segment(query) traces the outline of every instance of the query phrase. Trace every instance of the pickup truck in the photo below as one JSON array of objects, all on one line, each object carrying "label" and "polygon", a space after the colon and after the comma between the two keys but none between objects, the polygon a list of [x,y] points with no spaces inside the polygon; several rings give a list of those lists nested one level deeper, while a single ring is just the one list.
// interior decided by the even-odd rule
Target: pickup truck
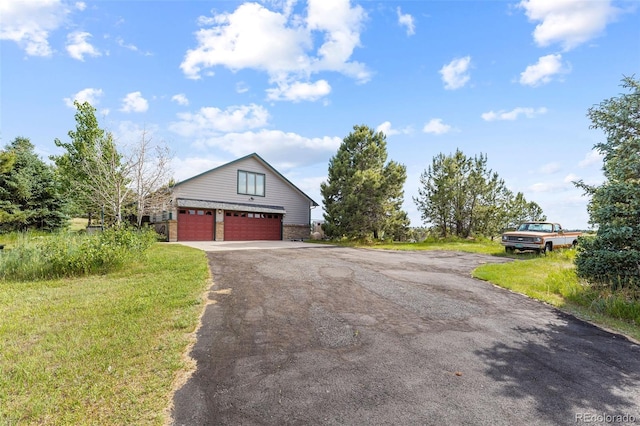
[{"label": "pickup truck", "polygon": [[538,253],[545,253],[556,248],[565,248],[574,247],[577,243],[578,237],[582,234],[579,232],[565,232],[562,228],[560,224],[548,222],[527,222],[520,224],[516,231],[502,233],[501,245],[505,246],[506,253],[511,253],[515,250],[532,250]]}]

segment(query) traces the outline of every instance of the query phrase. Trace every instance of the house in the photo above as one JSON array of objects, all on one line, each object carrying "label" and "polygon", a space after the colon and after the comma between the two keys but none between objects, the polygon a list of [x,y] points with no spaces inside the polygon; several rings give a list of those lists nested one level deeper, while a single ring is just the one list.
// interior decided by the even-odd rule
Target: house
[{"label": "house", "polygon": [[169,214],[163,215],[166,221],[155,221],[156,229],[163,230],[169,241],[212,241],[273,240],[308,239],[310,237],[311,209],[319,205],[314,201],[257,154],[253,153],[178,183],[173,187]]}]

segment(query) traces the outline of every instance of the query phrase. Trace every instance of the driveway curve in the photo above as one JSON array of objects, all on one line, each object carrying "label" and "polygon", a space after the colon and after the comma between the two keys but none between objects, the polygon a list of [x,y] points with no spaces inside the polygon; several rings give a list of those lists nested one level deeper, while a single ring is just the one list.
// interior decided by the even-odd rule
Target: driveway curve
[{"label": "driveway curve", "polygon": [[191,356],[198,362],[196,372],[174,396],[173,422],[177,425],[236,424],[355,425],[441,424],[450,425],[539,425],[635,423],[640,423],[640,346],[535,301],[470,277],[471,270],[482,263],[507,261],[496,257],[452,252],[402,252],[311,246],[274,250],[233,250],[208,253],[214,283]]}]

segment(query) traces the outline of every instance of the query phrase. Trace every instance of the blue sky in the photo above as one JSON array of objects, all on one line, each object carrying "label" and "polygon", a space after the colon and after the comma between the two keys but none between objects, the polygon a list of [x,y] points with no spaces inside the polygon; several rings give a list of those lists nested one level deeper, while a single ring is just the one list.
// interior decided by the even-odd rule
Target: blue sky
[{"label": "blue sky", "polygon": [[[20,0],[0,3],[1,92],[0,141],[2,147],[18,136],[29,137],[43,158],[60,153],[53,139],[67,140],[67,132],[75,127],[73,100],[88,101],[97,108],[101,127],[113,132],[124,151],[139,139],[144,128],[156,142],[164,142],[173,150],[173,175],[179,181],[255,151],[320,204],[320,183],[326,179],[328,161],[355,124],[366,124],[387,134],[389,158],[406,165],[405,205],[414,226],[423,225],[411,197],[417,195],[420,175],[440,152],[448,154],[459,148],[467,155],[487,154],[489,166],[503,178],[509,188],[540,204],[550,220],[562,222],[566,228],[587,228],[586,200],[570,181],[602,182],[602,159],[591,147],[604,138],[601,132],[588,129],[587,108],[621,92],[620,83],[623,75],[640,75],[640,7],[636,1],[576,0],[471,1],[365,1],[329,0],[218,1],[104,1]],[[311,216],[319,220],[323,214],[319,207]]]}]

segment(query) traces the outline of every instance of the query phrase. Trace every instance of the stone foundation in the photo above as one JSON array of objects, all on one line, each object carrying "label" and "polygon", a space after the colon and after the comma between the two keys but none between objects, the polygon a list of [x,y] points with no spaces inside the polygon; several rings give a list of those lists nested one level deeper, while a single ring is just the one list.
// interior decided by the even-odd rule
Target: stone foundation
[{"label": "stone foundation", "polygon": [[284,224],[283,227],[283,240],[300,240],[304,239],[305,240],[310,238],[310,225],[288,225]]},{"label": "stone foundation", "polygon": [[164,236],[166,241],[173,242],[177,241],[177,220],[169,220],[167,221],[153,223],[153,227],[157,233]]}]

